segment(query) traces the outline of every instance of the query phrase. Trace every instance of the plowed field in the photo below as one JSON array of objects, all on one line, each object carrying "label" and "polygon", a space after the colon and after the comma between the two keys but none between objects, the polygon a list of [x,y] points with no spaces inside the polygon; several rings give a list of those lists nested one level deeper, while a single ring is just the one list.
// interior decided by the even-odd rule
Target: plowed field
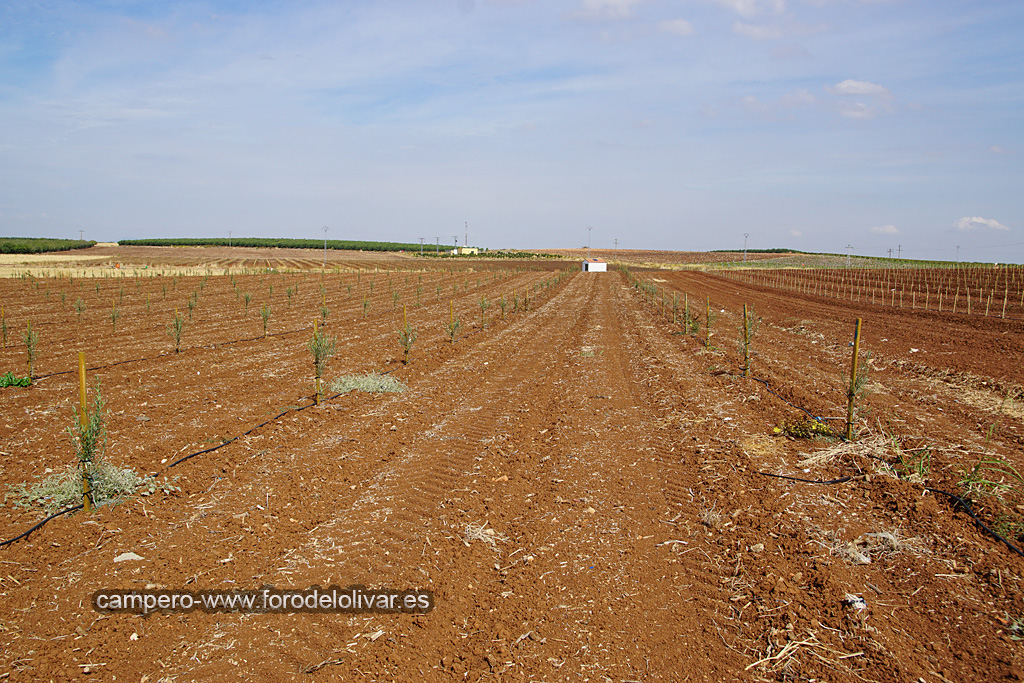
[{"label": "plowed field", "polygon": [[[100,378],[107,409],[107,460],[178,488],[59,517],[0,552],[0,677],[18,680],[682,681],[687,680],[947,681],[1020,679],[1023,559],[982,529],[942,490],[969,498],[980,520],[1016,545],[1021,531],[1024,412],[1012,397],[1022,383],[1023,323],[802,297],[695,273],[645,272],[642,277],[714,312],[711,338],[686,333],[619,273],[569,275],[539,271],[250,274],[112,279],[4,279],[0,284],[9,336],[0,368],[26,374],[23,331],[28,320],[40,334],[33,386],[0,389],[0,485],[6,493],[75,462],[68,428],[78,399],[77,351],[86,351],[90,380]],[[97,589],[206,590],[304,589],[330,585],[434,591],[434,609],[425,614],[100,613],[91,607]],[[331,393],[315,406],[309,336],[323,305],[338,346],[326,378],[380,371],[408,386],[404,393]],[[811,413],[840,428],[845,411],[852,328],[862,316],[870,379],[859,404],[857,442],[791,436]],[[742,303],[753,304],[759,322],[751,378],[740,377],[736,341]],[[5,541],[44,517],[39,507],[17,508],[13,494],[0,512]],[[165,326],[198,290],[198,301],[176,354]],[[404,306],[418,335],[407,366],[397,339]],[[445,332],[451,310],[463,323],[453,344]],[[272,309],[266,338],[258,310],[266,303]]]}]

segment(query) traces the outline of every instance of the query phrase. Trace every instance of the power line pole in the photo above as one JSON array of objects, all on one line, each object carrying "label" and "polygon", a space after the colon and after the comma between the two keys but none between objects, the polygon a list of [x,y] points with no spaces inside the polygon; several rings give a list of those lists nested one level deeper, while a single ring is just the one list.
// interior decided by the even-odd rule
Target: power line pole
[{"label": "power line pole", "polygon": [[617,253],[617,247],[618,239],[616,238],[614,240],[614,244],[615,250]]},{"label": "power line pole", "polygon": [[897,252],[898,250],[897,260],[901,259],[901,245],[898,245]]},{"label": "power line pole", "polygon": [[847,244],[846,248],[848,252],[847,259],[847,263],[846,265],[848,269],[850,266],[850,253],[853,247],[852,246],[852,245]]},{"label": "power line pole", "polygon": [[80,241],[83,241],[83,233],[84,231],[80,229]]},{"label": "power line pole", "polygon": [[956,245],[956,261],[959,265],[959,255],[960,245]]},{"label": "power line pole", "polygon": [[890,247],[888,250],[888,256],[891,260],[891,254],[892,250]]},{"label": "power line pole", "polygon": [[327,244],[327,236],[328,226],[323,226],[324,236],[325,234],[324,241],[324,255],[323,266],[325,270],[326,268]]},{"label": "power line pole", "polygon": [[457,240],[457,236],[453,236],[453,243],[455,247],[455,251],[457,255],[458,252],[458,247]]},{"label": "power line pole", "polygon": [[232,245],[232,239],[231,241],[232,235],[232,231],[229,230],[229,247],[233,246]]},{"label": "power line pole", "polygon": [[465,222],[465,237],[464,246],[468,248],[468,222],[469,221]]},{"label": "power line pole", "polygon": [[588,233],[587,256],[588,261],[590,259],[590,255],[591,235],[592,228],[591,226],[587,226]]},{"label": "power line pole", "polygon": [[421,244],[420,255],[422,258],[423,254],[423,248],[424,238],[422,237],[419,238]]},{"label": "power line pole", "polygon": [[435,253],[436,256],[439,256],[439,235],[435,237],[436,242],[436,246]]},{"label": "power line pole", "polygon": [[743,261],[746,262],[747,260],[747,238],[749,237],[749,233],[744,233],[744,244]]}]

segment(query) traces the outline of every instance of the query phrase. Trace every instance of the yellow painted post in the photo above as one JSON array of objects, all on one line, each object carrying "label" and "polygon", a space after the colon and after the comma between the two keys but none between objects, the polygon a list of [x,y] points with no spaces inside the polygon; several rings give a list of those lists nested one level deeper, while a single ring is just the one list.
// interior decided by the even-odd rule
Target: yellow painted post
[{"label": "yellow painted post", "polygon": [[862,319],[858,318],[856,322],[850,382],[848,393],[848,403],[846,433],[846,440],[853,440],[853,421],[854,405],[856,394],[856,384],[858,369],[859,346],[861,335]]},{"label": "yellow painted post", "polygon": [[[80,392],[80,426],[82,430],[86,430],[88,423],[85,354],[81,350],[78,355],[79,386]],[[82,462],[82,478],[83,508],[86,512],[90,511],[92,507],[91,484],[90,476],[87,463]]]}]

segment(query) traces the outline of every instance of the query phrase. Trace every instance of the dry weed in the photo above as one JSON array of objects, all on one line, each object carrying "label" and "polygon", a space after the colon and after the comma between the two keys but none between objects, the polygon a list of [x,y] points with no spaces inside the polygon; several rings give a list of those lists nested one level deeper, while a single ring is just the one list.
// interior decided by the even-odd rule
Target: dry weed
[{"label": "dry weed", "polygon": [[509,539],[492,528],[487,528],[487,521],[482,524],[472,523],[467,524],[464,533],[464,540],[467,546],[474,541],[481,541],[489,545],[493,550],[497,550],[497,542],[507,542]]},{"label": "dry weed", "polygon": [[891,531],[872,532],[863,534],[851,542],[844,542],[833,536],[832,552],[854,564],[870,564],[875,559],[887,559],[901,553],[910,553],[916,555],[926,555],[928,551],[920,537],[904,537],[898,528]]}]

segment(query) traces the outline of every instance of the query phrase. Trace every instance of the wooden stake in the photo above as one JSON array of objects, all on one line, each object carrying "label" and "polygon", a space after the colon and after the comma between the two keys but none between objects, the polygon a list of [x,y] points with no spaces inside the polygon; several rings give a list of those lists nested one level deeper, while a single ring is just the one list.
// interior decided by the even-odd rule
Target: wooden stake
[{"label": "wooden stake", "polygon": [[[316,376],[316,392],[315,401],[316,405],[320,405],[321,383],[321,379],[318,370]],[[314,318],[313,324],[314,328],[313,337],[315,344],[318,334],[318,319]]]},{"label": "wooden stake", "polygon": [[747,304],[743,303],[743,324],[742,322],[743,329],[744,351],[744,361],[743,376],[745,377],[749,376],[749,341],[747,315]]},{"label": "wooden stake", "polygon": [[710,299],[711,298],[707,297],[706,310],[706,328],[705,326],[706,334],[706,348],[710,348],[710,307]]},{"label": "wooden stake", "polygon": [[[81,350],[78,355],[79,386],[80,392],[80,427],[83,431],[88,426],[88,416],[87,397],[85,355]],[[82,479],[83,509],[87,512],[91,511],[92,507],[91,484],[87,463],[82,462]]]},{"label": "wooden stake", "polygon": [[846,426],[846,439],[851,442],[853,438],[853,421],[854,405],[856,394],[856,383],[858,368],[859,345],[861,336],[862,319],[858,318],[856,322],[853,353],[851,369],[850,383],[848,393],[847,425]]}]

